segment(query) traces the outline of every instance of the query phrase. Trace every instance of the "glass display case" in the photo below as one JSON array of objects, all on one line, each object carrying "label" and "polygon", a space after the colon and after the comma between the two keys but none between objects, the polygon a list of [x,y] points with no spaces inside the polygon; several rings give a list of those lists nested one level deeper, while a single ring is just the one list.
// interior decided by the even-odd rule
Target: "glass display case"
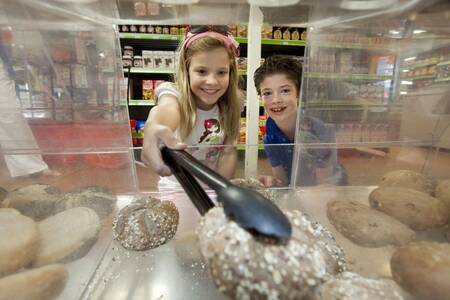
[{"label": "glass display case", "polygon": [[[247,141],[245,145],[224,145],[224,149],[233,149],[237,155],[236,178],[255,178],[271,174],[271,166],[264,149],[292,155],[292,172],[289,186],[268,189],[270,196],[284,212],[302,211],[311,222],[308,231],[330,232],[331,239],[344,254],[346,263],[331,276],[307,281],[311,292],[306,299],[362,298],[380,280],[389,280],[396,297],[379,294],[370,299],[450,299],[447,276],[450,272],[449,252],[450,184],[450,91],[448,66],[450,58],[449,4],[445,1],[307,1],[281,6],[285,1],[269,1],[260,8],[252,1],[203,1],[190,5],[144,1],[0,1],[1,42],[0,149],[3,159],[0,164],[0,299],[39,297],[48,299],[228,299],[215,284],[214,275],[200,252],[196,230],[201,216],[178,183],[158,185],[159,178],[137,164],[132,146],[128,109],[121,102],[124,98],[123,69],[118,26],[122,24],[209,24],[213,18],[215,24],[249,23],[247,74],[253,74],[260,62],[260,34],[263,21],[297,27],[308,26],[295,144],[258,145],[259,103],[250,75],[247,79]],[[180,215],[177,232],[173,239],[157,248],[141,251],[128,250],[113,238],[112,221],[121,209],[138,199],[150,197],[173,201]],[[322,124],[328,134],[326,140],[315,137],[306,119]],[[348,276],[356,276],[369,285],[350,295],[356,285]],[[277,283],[285,270],[268,274]],[[207,195],[215,202],[215,193],[206,188]],[[341,279],[342,286],[325,290]],[[251,260],[260,263],[264,256],[256,256]],[[45,284],[35,278],[48,278]]]}]

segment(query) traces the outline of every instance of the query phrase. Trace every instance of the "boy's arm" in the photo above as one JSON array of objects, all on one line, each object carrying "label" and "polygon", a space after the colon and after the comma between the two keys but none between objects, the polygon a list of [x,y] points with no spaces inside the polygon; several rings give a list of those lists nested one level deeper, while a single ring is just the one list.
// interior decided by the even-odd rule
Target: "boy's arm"
[{"label": "boy's arm", "polygon": [[152,108],[150,112],[144,128],[144,139],[141,157],[142,161],[157,173],[162,176],[167,176],[171,174],[170,169],[164,163],[161,156],[160,147],[162,144],[173,149],[182,149],[186,148],[186,145],[182,143],[175,137],[174,132],[180,125],[180,116],[177,98],[169,94],[163,94],[158,100],[158,105]]},{"label": "boy's arm", "polygon": [[220,155],[218,163],[218,172],[223,176],[228,179],[232,179],[234,176],[236,170],[237,162],[237,153],[234,146],[230,146],[233,145],[233,141],[226,139],[225,141],[225,145],[230,145],[228,146],[224,147],[222,152]]}]

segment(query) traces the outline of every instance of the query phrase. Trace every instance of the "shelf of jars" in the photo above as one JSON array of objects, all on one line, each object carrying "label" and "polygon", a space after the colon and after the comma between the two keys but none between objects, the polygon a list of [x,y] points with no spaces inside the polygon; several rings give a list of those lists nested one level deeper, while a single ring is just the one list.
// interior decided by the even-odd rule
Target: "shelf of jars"
[{"label": "shelf of jars", "polygon": [[394,76],[388,75],[381,75],[361,74],[357,74],[335,73],[327,73],[311,72],[307,72],[303,75],[307,78],[333,79],[337,79],[358,80],[376,80],[380,81],[385,80],[392,80]]}]

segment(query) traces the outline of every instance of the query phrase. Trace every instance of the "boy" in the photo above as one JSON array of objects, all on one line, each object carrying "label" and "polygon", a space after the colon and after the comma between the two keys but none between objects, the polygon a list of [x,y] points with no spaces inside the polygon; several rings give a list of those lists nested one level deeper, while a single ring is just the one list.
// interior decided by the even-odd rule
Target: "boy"
[{"label": "boy", "polygon": [[[272,167],[272,176],[263,176],[259,178],[265,186],[287,186],[291,180],[292,163],[294,149],[293,145],[277,145],[271,146],[271,144],[291,144],[295,142],[295,135],[297,119],[298,102],[300,89],[302,70],[301,62],[293,57],[276,55],[266,59],[264,63],[255,71],[254,81],[258,94],[264,102],[264,108],[268,116],[266,123],[266,133],[263,140],[265,147],[265,151]],[[336,161],[336,152],[328,148],[302,150],[299,163],[299,171],[297,181],[302,185],[313,185],[317,183],[316,174],[316,167],[323,168],[332,163],[333,172],[337,178],[334,183],[346,184],[347,178],[343,169]],[[302,116],[301,122],[300,141],[305,142],[314,142],[331,143],[335,142],[334,133],[323,122],[316,118],[308,116]]]}]

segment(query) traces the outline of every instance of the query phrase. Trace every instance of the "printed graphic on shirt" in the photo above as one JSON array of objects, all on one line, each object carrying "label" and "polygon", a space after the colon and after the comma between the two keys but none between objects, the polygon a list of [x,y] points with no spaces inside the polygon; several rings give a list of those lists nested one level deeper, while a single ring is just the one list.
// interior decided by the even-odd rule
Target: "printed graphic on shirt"
[{"label": "printed graphic on shirt", "polygon": [[[197,144],[209,144],[214,145],[221,144],[221,140],[223,136],[223,133],[221,129],[220,122],[216,119],[208,119],[204,121],[204,131]],[[200,156],[205,164],[212,167],[217,163],[217,159],[221,151],[221,147],[200,147],[193,150],[195,156],[198,157]]]}]

